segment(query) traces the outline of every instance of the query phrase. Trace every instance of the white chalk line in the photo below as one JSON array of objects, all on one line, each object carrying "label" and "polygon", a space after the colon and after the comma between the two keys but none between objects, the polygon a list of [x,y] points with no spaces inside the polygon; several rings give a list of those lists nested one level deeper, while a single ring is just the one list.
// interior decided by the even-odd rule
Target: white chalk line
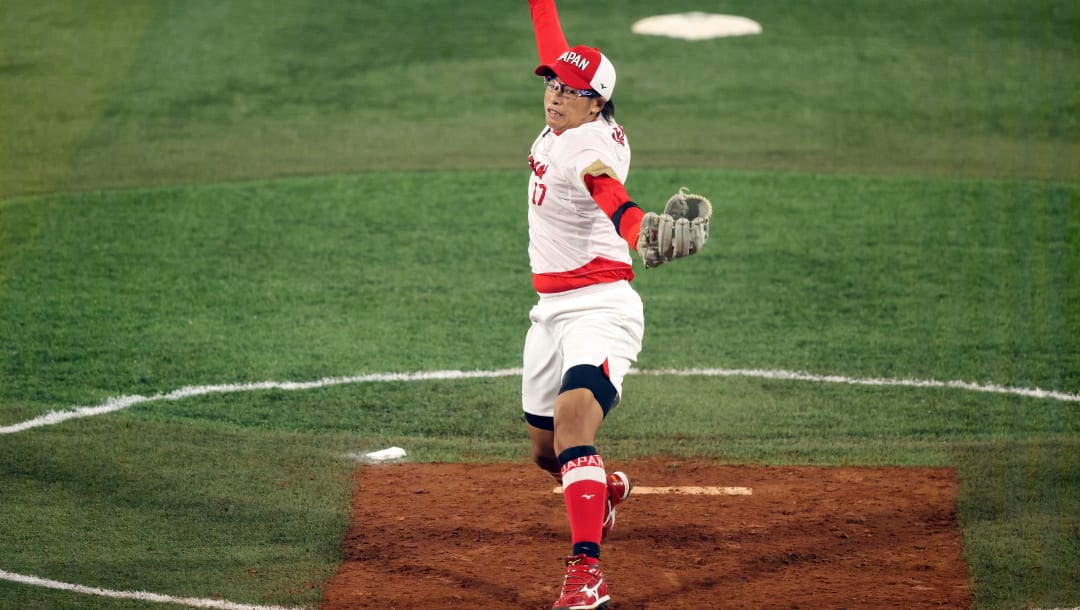
[{"label": "white chalk line", "polygon": [[[298,391],[348,384],[403,381],[449,380],[504,377],[521,375],[521,368],[480,371],[449,370],[407,373],[380,373],[358,376],[325,378],[315,381],[302,382],[276,381],[184,387],[168,393],[149,396],[140,395],[112,397],[95,406],[78,406],[67,410],[53,411],[23,422],[0,427],[0,434],[9,434],[49,425],[54,425],[72,419],[96,416],[121,410],[140,404],[159,401],[174,401],[202,395],[271,390]],[[742,377],[854,385],[957,389],[976,392],[993,393],[1067,402],[1080,402],[1080,394],[969,382],[886,378],[858,378],[836,375],[821,375],[795,371],[751,369],[696,368],[692,369],[675,369],[631,370],[630,375],[672,376]]]},{"label": "white chalk line", "polygon": [[59,423],[72,419],[95,416],[122,410],[138,404],[160,401],[175,401],[197,396],[266,390],[298,391],[316,389],[338,385],[380,382],[437,380],[503,377],[522,374],[519,368],[489,371],[440,371],[405,373],[383,373],[346,377],[334,377],[305,382],[276,381],[184,387],[165,394],[159,394],[147,397],[138,395],[109,398],[99,405],[74,407],[68,410],[50,412],[36,418],[12,425],[0,427],[0,434],[7,434]]},{"label": "white chalk line", "polygon": [[200,608],[210,608],[222,610],[306,610],[302,608],[243,604],[220,600],[196,598],[178,597],[140,591],[118,591],[62,582],[44,578],[17,574],[0,569],[0,579],[28,585],[61,590],[96,596],[121,599],[131,599],[150,602],[174,604]]},{"label": "white chalk line", "polygon": [[1080,393],[1067,393],[1058,391],[1015,387],[960,381],[944,381],[920,379],[874,378],[855,378],[837,375],[821,375],[794,371],[776,370],[700,368],[696,369],[661,369],[638,371],[631,371],[632,374],[655,375],[743,377],[783,380],[789,380],[852,385],[958,389],[977,392],[1004,394],[1069,402],[1080,402]]}]

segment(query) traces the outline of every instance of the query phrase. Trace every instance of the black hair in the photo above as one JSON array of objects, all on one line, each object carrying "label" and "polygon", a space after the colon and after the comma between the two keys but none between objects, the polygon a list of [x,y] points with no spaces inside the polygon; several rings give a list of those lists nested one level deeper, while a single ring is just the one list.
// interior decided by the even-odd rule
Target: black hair
[{"label": "black hair", "polygon": [[600,112],[600,116],[607,122],[614,122],[615,108],[613,101],[607,100]]}]

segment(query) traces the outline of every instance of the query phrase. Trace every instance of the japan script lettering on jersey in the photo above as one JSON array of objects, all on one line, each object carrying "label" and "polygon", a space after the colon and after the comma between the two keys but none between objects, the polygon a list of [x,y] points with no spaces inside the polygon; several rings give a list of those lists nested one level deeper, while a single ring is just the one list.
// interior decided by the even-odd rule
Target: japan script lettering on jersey
[{"label": "japan script lettering on jersey", "polygon": [[537,180],[533,183],[530,201],[533,205],[541,206],[546,196],[547,186],[541,181],[548,170],[548,165],[542,163],[536,160],[533,155],[529,155],[529,162],[530,167]]},{"label": "japan script lettering on jersey", "polygon": [[613,130],[611,135],[614,141],[620,145],[624,147],[626,146],[626,138],[624,129],[620,126],[616,126]]},{"label": "japan script lettering on jersey", "polygon": [[539,179],[543,179],[545,173],[547,172],[548,166],[537,161],[536,161],[532,155],[529,155],[529,163],[530,167],[533,172]]}]

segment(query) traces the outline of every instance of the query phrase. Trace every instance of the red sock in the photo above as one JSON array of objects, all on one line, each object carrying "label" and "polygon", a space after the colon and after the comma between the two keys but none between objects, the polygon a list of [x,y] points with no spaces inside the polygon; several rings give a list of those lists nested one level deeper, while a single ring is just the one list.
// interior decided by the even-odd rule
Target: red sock
[{"label": "red sock", "polygon": [[562,464],[562,475],[564,496],[574,544],[585,543],[598,549],[602,534],[602,523],[605,515],[607,489],[605,469],[601,458],[597,453],[570,459]]}]

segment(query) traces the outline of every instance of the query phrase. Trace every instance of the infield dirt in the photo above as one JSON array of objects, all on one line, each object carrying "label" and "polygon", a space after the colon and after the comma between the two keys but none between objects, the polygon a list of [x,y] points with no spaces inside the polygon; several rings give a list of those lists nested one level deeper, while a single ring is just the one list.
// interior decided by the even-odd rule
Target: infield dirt
[{"label": "infield dirt", "polygon": [[[606,463],[608,469],[628,472],[635,486],[736,486],[753,488],[750,496],[632,495],[619,509],[616,527],[602,548],[602,561],[612,600],[609,609],[838,608],[972,608],[972,602],[955,507],[957,480],[951,469],[907,468],[729,466],[698,460],[653,458]],[[325,610],[361,608],[406,609],[473,608],[498,609],[548,609],[558,595],[571,539],[562,499],[548,476],[529,463],[475,464],[405,464],[369,465],[358,471],[342,566],[325,585]]]}]

